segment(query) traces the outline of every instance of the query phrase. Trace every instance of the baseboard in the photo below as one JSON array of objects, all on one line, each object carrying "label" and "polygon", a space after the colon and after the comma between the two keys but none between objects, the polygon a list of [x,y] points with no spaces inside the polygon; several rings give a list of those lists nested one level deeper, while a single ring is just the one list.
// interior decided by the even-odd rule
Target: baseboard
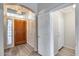
[{"label": "baseboard", "polygon": [[57,52],[54,52],[54,56],[58,54],[58,50]]},{"label": "baseboard", "polygon": [[9,45],[8,46],[3,49],[6,49],[11,48],[15,46]]}]

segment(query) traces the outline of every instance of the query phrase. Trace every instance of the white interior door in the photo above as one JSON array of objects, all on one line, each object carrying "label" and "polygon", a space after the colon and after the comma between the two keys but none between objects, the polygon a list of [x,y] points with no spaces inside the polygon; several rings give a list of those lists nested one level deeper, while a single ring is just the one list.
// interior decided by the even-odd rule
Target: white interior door
[{"label": "white interior door", "polygon": [[52,20],[51,18],[53,27],[54,41],[54,54],[55,56],[58,52],[58,36],[59,38],[58,31],[58,18],[56,13],[52,13],[51,17],[52,15]]},{"label": "white interior door", "polygon": [[44,56],[49,56],[50,54],[50,21],[49,14],[47,12],[46,14],[42,14],[38,16],[38,53]]},{"label": "white interior door", "polygon": [[54,50],[55,56],[57,54],[59,49],[63,47],[64,43],[64,20],[61,12],[57,11],[52,13],[52,17],[53,23],[52,21],[53,25],[54,37]]},{"label": "white interior door", "polygon": [[59,12],[58,15],[58,37],[59,35],[58,40],[58,50],[62,48],[64,45],[64,20],[63,16],[61,12]]}]

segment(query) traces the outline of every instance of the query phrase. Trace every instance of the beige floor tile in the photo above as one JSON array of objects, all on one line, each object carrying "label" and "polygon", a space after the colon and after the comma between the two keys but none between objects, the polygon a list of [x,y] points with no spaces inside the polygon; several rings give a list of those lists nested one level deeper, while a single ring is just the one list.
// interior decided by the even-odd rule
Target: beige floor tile
[{"label": "beige floor tile", "polygon": [[19,45],[15,47],[7,49],[4,51],[5,53],[4,52],[5,56],[41,56],[36,52],[35,52],[33,48],[28,44],[21,44],[23,45]]},{"label": "beige floor tile", "polygon": [[67,48],[65,48],[65,47],[61,49],[56,56],[75,56],[75,50]]}]

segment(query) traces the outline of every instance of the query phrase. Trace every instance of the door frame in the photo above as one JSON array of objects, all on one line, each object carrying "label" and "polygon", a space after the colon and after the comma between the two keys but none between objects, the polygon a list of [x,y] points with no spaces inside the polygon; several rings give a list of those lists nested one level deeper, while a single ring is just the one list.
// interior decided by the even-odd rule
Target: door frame
[{"label": "door frame", "polygon": [[[29,19],[21,18],[10,16],[5,15],[5,21],[7,24],[7,19],[10,18],[12,19],[13,25],[12,23],[13,28],[12,33],[13,31],[12,36],[12,40],[13,38],[12,42],[13,40],[12,45],[10,48],[13,47],[15,47],[14,42],[14,20],[17,19],[23,20],[26,21],[27,25],[26,24],[27,28],[26,27],[27,31],[26,29],[27,33],[25,34],[27,34],[26,38],[28,41],[28,20],[31,20]],[[37,36],[37,35],[35,35],[36,39],[35,39],[35,45],[36,43],[35,47],[33,47],[36,52],[37,50],[37,43],[38,45],[36,38],[37,40],[38,39]],[[37,25],[36,20],[37,19],[34,19],[35,20],[35,24],[37,27],[36,23]],[[34,28],[37,30],[36,28],[38,27]],[[7,32],[7,30],[4,31]],[[37,32],[35,33],[37,34]],[[6,47],[5,49],[7,49]],[[6,33],[6,35],[7,35],[7,34]],[[7,39],[7,36],[6,37]],[[5,43],[6,43],[6,42],[5,41]],[[27,41],[27,43],[28,43],[28,42]]]},{"label": "door frame", "polygon": [[[22,20],[27,22],[25,23],[28,24],[27,20],[23,18],[19,18],[13,17],[13,47],[15,47],[15,43],[14,34],[14,22],[16,19],[19,20],[17,19]],[[27,33],[28,26],[26,25],[26,39],[28,39],[28,31]]]}]

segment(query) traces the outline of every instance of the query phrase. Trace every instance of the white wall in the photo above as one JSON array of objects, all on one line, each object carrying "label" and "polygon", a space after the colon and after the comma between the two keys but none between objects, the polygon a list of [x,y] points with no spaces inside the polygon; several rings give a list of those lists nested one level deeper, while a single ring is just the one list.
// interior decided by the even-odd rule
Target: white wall
[{"label": "white wall", "polygon": [[0,4],[0,56],[3,56],[4,54],[4,43],[3,40],[4,42],[3,32],[4,34],[3,29],[3,6],[2,5],[4,4]]},{"label": "white wall", "polygon": [[36,39],[36,24],[35,20],[27,20],[27,34],[28,32],[27,37],[27,43],[33,47],[36,52],[37,50],[36,42],[37,44]]},{"label": "white wall", "polygon": [[64,46],[72,49],[75,49],[75,10],[73,9],[72,11],[64,13],[64,30],[65,28],[64,35],[65,35],[64,40]]},{"label": "white wall", "polygon": [[49,53],[53,53],[49,51],[51,51],[50,48],[51,48],[50,45],[51,44],[50,37],[50,18],[49,13],[43,13],[45,14],[40,14],[38,17],[38,53],[44,56],[50,56],[51,54]]},{"label": "white wall", "polygon": [[77,4],[76,4],[75,17],[76,21],[75,19],[75,30],[76,34],[75,32],[76,38],[76,40],[75,38],[76,42],[76,50],[75,48],[76,52],[75,52],[77,57],[78,55],[79,57],[79,3]]}]

